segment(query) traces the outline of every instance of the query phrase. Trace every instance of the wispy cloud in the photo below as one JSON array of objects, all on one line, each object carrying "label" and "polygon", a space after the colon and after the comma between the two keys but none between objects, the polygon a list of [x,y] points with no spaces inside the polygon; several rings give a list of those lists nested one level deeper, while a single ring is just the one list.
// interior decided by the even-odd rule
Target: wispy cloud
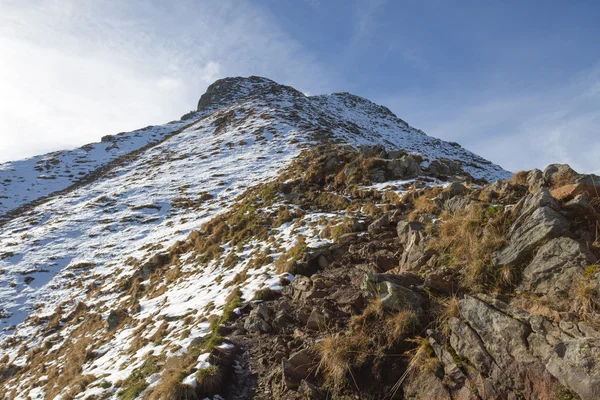
[{"label": "wispy cloud", "polygon": [[268,76],[304,90],[321,91],[327,85],[323,69],[306,50],[282,31],[266,11],[238,1],[179,1],[173,4],[135,0],[117,2],[102,0],[83,1],[67,0],[21,2],[8,0],[0,3],[0,93],[0,161],[18,158],[98,140],[103,135],[169,121],[192,109],[208,84],[223,76],[258,74]]},{"label": "wispy cloud", "polygon": [[389,104],[391,109],[414,125],[421,128],[431,135],[455,141],[510,170],[542,168],[552,163],[567,163],[581,172],[600,172],[600,163],[597,156],[600,152],[600,75],[600,65],[562,84],[541,90],[523,90],[517,93],[502,93],[501,88],[488,88],[478,93],[472,89],[460,93],[430,94],[426,97],[415,93],[379,100]]}]

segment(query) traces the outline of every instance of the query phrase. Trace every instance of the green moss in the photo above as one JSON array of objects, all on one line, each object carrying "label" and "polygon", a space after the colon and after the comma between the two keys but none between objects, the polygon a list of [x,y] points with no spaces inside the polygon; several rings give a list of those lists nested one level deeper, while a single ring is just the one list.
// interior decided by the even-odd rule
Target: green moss
[{"label": "green moss", "polygon": [[557,400],[580,400],[580,397],[568,388],[564,386],[562,386],[555,390],[553,394],[553,398]]},{"label": "green moss", "polygon": [[205,378],[215,376],[219,374],[219,370],[217,366],[212,365],[208,367],[200,369],[197,371],[196,376],[197,381],[203,381]]},{"label": "green moss", "polygon": [[112,385],[110,382],[106,381],[102,381],[99,386],[104,389],[107,389],[113,386]]},{"label": "green moss", "polygon": [[124,400],[135,400],[142,391],[145,390],[148,385],[146,378],[159,371],[164,360],[164,356],[156,356],[152,355],[147,358],[141,366],[135,369],[127,379],[119,383],[118,387],[122,387],[118,394],[119,399]]},{"label": "green moss", "polygon": [[587,277],[591,277],[595,275],[596,273],[600,271],[600,266],[596,264],[592,264],[592,265],[587,266],[584,271],[584,273]]},{"label": "green moss", "polygon": [[298,238],[298,242],[285,253],[278,258],[275,263],[276,271],[279,273],[283,273],[288,272],[293,274],[297,272],[297,261],[301,259],[306,251],[307,247],[304,237],[300,236]]}]

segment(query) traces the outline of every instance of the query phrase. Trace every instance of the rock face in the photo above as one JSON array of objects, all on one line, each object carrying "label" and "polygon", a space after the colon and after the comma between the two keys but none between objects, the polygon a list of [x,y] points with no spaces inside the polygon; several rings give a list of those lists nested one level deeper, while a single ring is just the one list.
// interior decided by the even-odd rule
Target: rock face
[{"label": "rock face", "polygon": [[560,237],[549,241],[538,250],[533,260],[523,271],[523,279],[517,290],[523,293],[530,293],[538,296],[552,305],[557,309],[563,310],[568,308],[569,296],[574,290],[574,286],[582,275],[586,267],[594,263],[597,258],[578,242],[570,238]]},{"label": "rock face", "polygon": [[531,255],[532,250],[547,240],[558,237],[564,233],[569,229],[570,225],[569,221],[561,214],[557,210],[558,206],[555,200],[550,196],[548,189],[542,189],[537,194],[528,196],[519,204],[515,207],[522,210],[519,216],[509,230],[510,240],[509,245],[495,255],[494,263],[499,267],[511,264],[517,264]]}]

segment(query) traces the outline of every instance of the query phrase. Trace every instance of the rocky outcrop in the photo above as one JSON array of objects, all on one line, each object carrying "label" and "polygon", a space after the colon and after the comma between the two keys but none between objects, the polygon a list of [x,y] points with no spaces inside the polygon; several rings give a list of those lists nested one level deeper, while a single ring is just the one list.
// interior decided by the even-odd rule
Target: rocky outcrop
[{"label": "rocky outcrop", "polygon": [[571,297],[579,278],[584,274],[585,268],[596,261],[595,256],[580,243],[568,237],[560,237],[549,241],[539,249],[531,262],[523,271],[522,281],[517,290],[522,293],[528,293],[538,296],[558,310],[566,310]]}]

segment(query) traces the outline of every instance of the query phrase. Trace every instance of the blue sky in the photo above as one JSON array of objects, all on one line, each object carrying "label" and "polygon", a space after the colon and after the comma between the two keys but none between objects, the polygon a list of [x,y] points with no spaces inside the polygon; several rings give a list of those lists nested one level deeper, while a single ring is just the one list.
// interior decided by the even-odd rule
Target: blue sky
[{"label": "blue sky", "polygon": [[552,162],[567,162],[581,172],[600,172],[600,23],[600,3],[591,0],[535,1],[394,1],[372,0],[324,1],[317,0],[209,1],[180,0],[172,4],[162,1],[57,0],[33,1],[0,0],[0,92],[5,94],[0,102],[0,162],[99,140],[102,135],[169,121],[192,109],[207,85],[219,77],[256,74],[289,84],[311,95],[346,90],[387,106],[400,117],[431,135],[456,142],[510,170],[541,168]]}]

